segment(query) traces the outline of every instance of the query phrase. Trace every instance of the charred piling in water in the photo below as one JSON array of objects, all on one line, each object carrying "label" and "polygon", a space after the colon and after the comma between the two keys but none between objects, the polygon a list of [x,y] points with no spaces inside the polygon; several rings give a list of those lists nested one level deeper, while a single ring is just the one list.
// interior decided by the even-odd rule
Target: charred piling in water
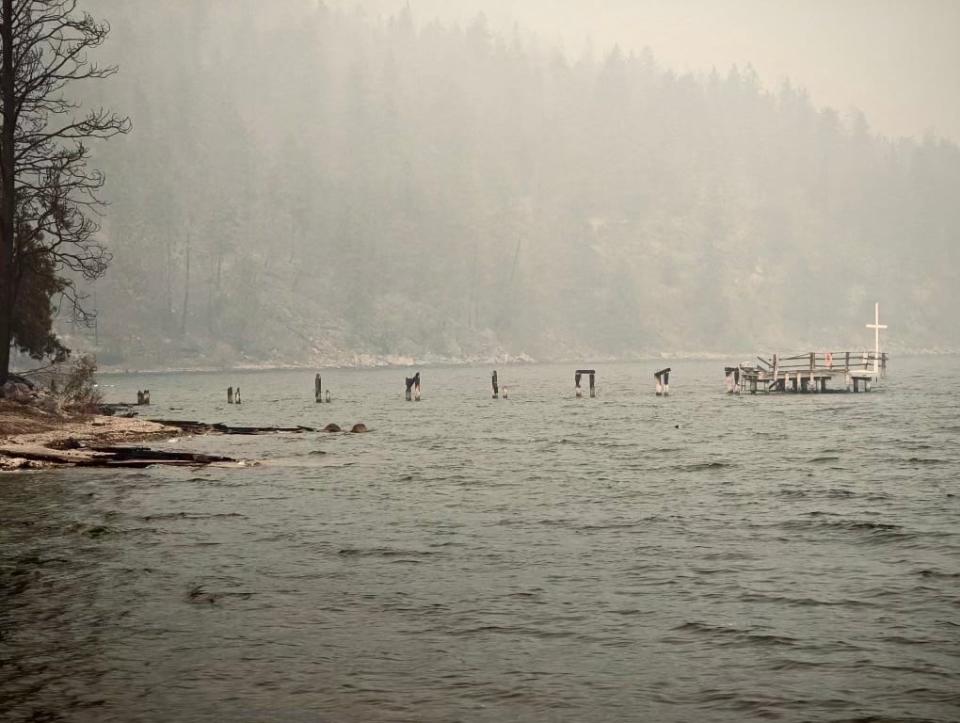
[{"label": "charred piling in water", "polygon": [[581,380],[583,376],[588,376],[589,388],[589,395],[592,399],[596,397],[596,384],[595,386],[596,371],[592,369],[584,369],[575,371],[575,396],[580,399],[583,395],[581,387]]}]

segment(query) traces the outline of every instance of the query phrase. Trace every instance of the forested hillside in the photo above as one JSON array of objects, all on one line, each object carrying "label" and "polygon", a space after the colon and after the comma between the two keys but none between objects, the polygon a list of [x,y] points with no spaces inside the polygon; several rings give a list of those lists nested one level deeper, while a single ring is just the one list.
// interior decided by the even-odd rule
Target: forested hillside
[{"label": "forested hillside", "polygon": [[101,362],[122,367],[287,363],[352,363],[380,358],[477,359],[525,353],[538,359],[867,346],[874,301],[880,301],[893,348],[960,348],[960,325],[953,320],[960,294],[960,149],[941,139],[893,140],[874,136],[862,115],[821,108],[796,85],[762,88],[749,66],[699,75],[677,75],[647,52],[604,50],[576,59],[541,44],[525,28],[506,38],[492,34],[481,16],[466,28],[417,23],[405,9],[388,19],[366,17],[311,0],[168,2],[97,0],[87,6],[114,26],[102,59],[121,64],[121,73],[83,100],[131,114],[135,131],[96,151],[108,178],[104,234],[115,260],[95,289]]}]

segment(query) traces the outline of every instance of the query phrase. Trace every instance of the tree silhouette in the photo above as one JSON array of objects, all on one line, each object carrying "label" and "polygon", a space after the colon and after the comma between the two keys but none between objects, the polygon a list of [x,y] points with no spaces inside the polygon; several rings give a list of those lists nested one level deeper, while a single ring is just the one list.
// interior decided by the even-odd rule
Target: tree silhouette
[{"label": "tree silhouette", "polygon": [[130,120],[100,107],[80,115],[80,103],[67,94],[77,82],[107,78],[118,70],[113,66],[101,67],[89,60],[88,53],[106,41],[110,28],[79,9],[77,0],[2,0],[0,7],[0,44],[3,48],[0,69],[0,107],[3,116],[0,131],[0,385],[8,378],[11,342],[34,355],[63,350],[52,341],[50,305],[54,295],[64,295],[82,317],[84,313],[74,278],[94,279],[104,274],[111,257],[98,240],[97,210],[103,203],[97,194],[105,182],[102,172],[89,167],[89,139],[104,139],[130,130]]}]

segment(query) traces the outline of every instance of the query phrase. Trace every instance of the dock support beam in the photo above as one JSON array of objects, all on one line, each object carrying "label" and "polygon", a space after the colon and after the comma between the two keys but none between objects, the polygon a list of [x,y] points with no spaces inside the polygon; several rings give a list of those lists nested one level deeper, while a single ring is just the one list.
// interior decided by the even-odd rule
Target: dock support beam
[{"label": "dock support beam", "polygon": [[666,368],[654,373],[654,376],[656,381],[655,388],[657,396],[669,396],[669,379],[671,368]]},{"label": "dock support beam", "polygon": [[575,373],[575,395],[578,399],[582,397],[581,382],[582,375],[588,375],[589,379],[589,389],[590,397],[594,398],[596,394],[595,380],[596,370],[577,370]]},{"label": "dock support beam", "polygon": [[406,387],[405,392],[405,397],[406,401],[420,401],[420,374],[418,371],[413,377],[405,378],[405,383]]}]

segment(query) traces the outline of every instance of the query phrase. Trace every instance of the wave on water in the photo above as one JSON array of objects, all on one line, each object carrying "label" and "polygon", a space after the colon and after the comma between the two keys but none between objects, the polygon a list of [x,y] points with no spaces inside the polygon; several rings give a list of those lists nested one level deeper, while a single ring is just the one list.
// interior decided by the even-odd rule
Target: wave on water
[{"label": "wave on water", "polygon": [[697,621],[689,621],[672,628],[673,632],[707,637],[713,639],[715,643],[720,646],[783,646],[787,647],[799,644],[800,640],[790,636],[758,631],[751,629],[713,625]]},{"label": "wave on water", "polygon": [[[892,377],[888,395],[727,397],[722,391],[722,365],[674,365],[678,394],[659,400],[652,395],[649,363],[604,367],[610,390],[629,390],[622,399],[570,401],[570,366],[511,367],[500,372],[530,395],[522,404],[488,403],[489,368],[432,369],[425,404],[403,402],[403,371],[328,370],[323,379],[341,391],[336,407],[314,405],[312,372],[257,374],[243,385],[269,403],[226,409],[221,394],[236,377],[171,375],[166,390],[151,380],[157,399],[198,420],[323,427],[326,410],[376,426],[378,435],[178,439],[202,451],[243,448],[245,456],[282,462],[245,470],[167,468],[108,474],[74,469],[7,479],[0,489],[0,718],[15,723],[50,720],[105,723],[238,720],[422,721],[711,721],[960,721],[956,684],[960,566],[960,456],[955,449],[960,373],[937,375],[949,387],[927,397]],[[131,375],[115,391],[129,399],[145,381]],[[182,673],[177,695],[170,695],[170,673]],[[94,710],[71,707],[86,700],[103,701]]]},{"label": "wave on water", "polygon": [[365,558],[369,557],[378,558],[428,558],[439,554],[428,550],[417,550],[399,549],[387,547],[377,547],[375,548],[343,548],[338,551],[338,556],[349,558]]},{"label": "wave on water", "polygon": [[722,469],[738,467],[736,463],[721,461],[712,461],[708,462],[690,463],[674,465],[671,467],[680,471],[689,472],[713,471]]},{"label": "wave on water", "polygon": [[836,519],[839,515],[834,513],[815,511],[808,514],[806,518],[786,520],[775,525],[787,530],[800,531],[853,533],[863,535],[869,540],[890,542],[910,539],[917,537],[920,533],[906,530],[903,525],[869,520],[845,519]]}]

